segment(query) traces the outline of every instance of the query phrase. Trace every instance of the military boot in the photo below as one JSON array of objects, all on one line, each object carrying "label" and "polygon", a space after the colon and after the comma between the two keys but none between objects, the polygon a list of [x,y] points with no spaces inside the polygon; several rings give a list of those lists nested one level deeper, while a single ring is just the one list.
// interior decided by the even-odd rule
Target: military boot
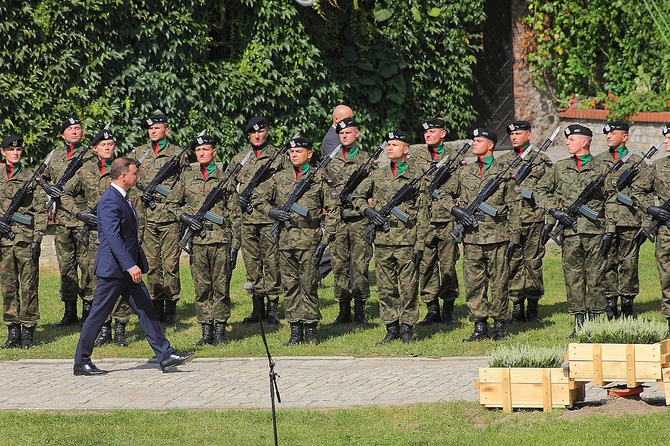
[{"label": "military boot", "polygon": [[387,331],[385,337],[375,345],[382,345],[387,344],[393,341],[400,339],[400,328],[399,321],[396,321],[386,325],[386,329]]},{"label": "military boot", "polygon": [[494,320],[494,327],[493,340],[498,341],[503,340],[507,337],[507,333],[505,329],[503,321],[498,320]]},{"label": "military boot", "polygon": [[512,318],[512,322],[522,323],[526,322],[526,319],[524,305],[525,301],[522,299],[513,303]]},{"label": "military boot", "polygon": [[21,324],[12,324],[8,326],[8,336],[6,341],[2,348],[16,348],[20,347],[21,341]]},{"label": "military boot", "polygon": [[299,344],[303,343],[304,339],[303,330],[303,322],[290,322],[290,336],[288,341],[283,346],[290,346]]},{"label": "military boot", "polygon": [[160,322],[165,322],[165,301],[156,299],[157,300],[153,300],[154,309],[158,318]]},{"label": "military boot", "polygon": [[122,347],[126,347],[129,345],[126,339],[125,331],[126,323],[121,322],[117,320],[115,325],[114,338],[114,343],[118,346]]},{"label": "military boot", "polygon": [[581,328],[583,326],[585,319],[585,315],[582,313],[578,313],[580,314],[575,314],[575,325],[572,334],[567,337],[567,339],[573,339],[577,337],[577,333]]},{"label": "military boot", "polygon": [[441,322],[439,300],[438,298],[426,303],[427,313],[423,320],[418,323],[422,326],[430,325],[436,323]]},{"label": "military boot", "polygon": [[338,303],[339,307],[339,311],[338,315],[335,320],[330,325],[336,325],[348,323],[352,322],[351,311],[351,299],[340,301]]},{"label": "military boot", "polygon": [[176,312],[177,300],[165,300],[165,327],[173,327],[177,325]]},{"label": "military boot", "polygon": [[463,342],[470,342],[482,340],[489,339],[487,321],[480,321],[475,323],[474,330],[472,334],[469,338],[463,340]]},{"label": "military boot", "polygon": [[266,319],[268,324],[275,325],[280,324],[280,321],[277,312],[278,303],[278,299],[272,300],[268,299],[267,304]]},{"label": "military boot", "polygon": [[633,306],[634,296],[621,296],[621,313],[622,317],[635,317],[635,314],[633,310]]},{"label": "military boot", "polygon": [[318,345],[319,343],[317,336],[317,322],[313,322],[315,323],[304,324],[304,342],[314,345]]},{"label": "military boot", "polygon": [[528,305],[527,306],[526,318],[527,322],[536,323],[541,323],[542,321],[539,315],[539,299],[530,299],[530,297],[527,301]]},{"label": "military boot", "polygon": [[112,335],[111,320],[109,320],[104,323],[98,336],[94,343],[94,347],[99,347],[108,344],[112,344]]},{"label": "military boot", "polygon": [[62,320],[55,325],[60,327],[72,325],[77,324],[79,321],[77,317],[77,301],[75,300],[73,301],[64,301],[64,314]]},{"label": "military boot", "polygon": [[[619,317],[617,306],[618,296],[612,297],[606,297],[606,314],[608,320],[612,320]],[[623,298],[622,300],[622,308],[623,306]]]},{"label": "military boot", "polygon": [[456,324],[457,320],[454,316],[454,308],[455,300],[446,300],[443,302],[442,313],[442,320],[445,324],[449,325]]},{"label": "military boot", "polygon": [[359,324],[368,324],[369,322],[365,314],[365,301],[356,299],[354,302],[354,321]]},{"label": "military boot", "polygon": [[262,319],[265,319],[264,308],[264,304],[265,300],[263,296],[253,296],[252,299],[253,308],[251,313],[243,319],[243,323],[247,324],[256,323],[260,320],[258,318],[259,313]]},{"label": "military boot", "polygon": [[212,345],[220,345],[228,343],[225,336],[226,328],[226,322],[218,322],[214,324],[214,329],[213,340]]},{"label": "military boot", "polygon": [[401,326],[400,331],[400,338],[403,343],[410,344],[415,343],[415,340],[413,334],[413,328],[411,325],[403,323]]},{"label": "military boot", "polygon": [[587,316],[589,321],[596,321],[600,319],[601,318],[601,314],[600,313],[590,312],[591,311],[587,312]]},{"label": "military boot", "polygon": [[29,327],[22,327],[21,334],[21,347],[24,349],[30,349],[33,345],[33,337],[35,326]]},{"label": "military boot", "polygon": [[81,323],[84,324],[89,315],[92,308],[92,301],[88,301],[84,300],[82,303],[82,310]]},{"label": "military boot", "polygon": [[202,335],[200,339],[195,343],[195,346],[201,346],[207,344],[213,344],[213,332],[214,326],[210,323],[202,323],[201,325]]}]

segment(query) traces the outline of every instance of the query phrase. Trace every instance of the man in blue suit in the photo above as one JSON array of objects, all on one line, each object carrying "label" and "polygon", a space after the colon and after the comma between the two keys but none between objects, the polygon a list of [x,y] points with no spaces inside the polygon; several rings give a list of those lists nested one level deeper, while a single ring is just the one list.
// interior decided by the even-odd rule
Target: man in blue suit
[{"label": "man in blue suit", "polygon": [[171,346],[165,336],[142,278],[148,267],[146,257],[138,240],[138,220],[127,193],[137,183],[137,168],[133,160],[126,158],[116,158],[111,165],[111,175],[112,183],[102,196],[98,205],[97,215],[99,246],[92,273],[97,277],[97,282],[92,309],[82,329],[75,355],[74,375],[100,375],[108,373],[96,367],[90,360],[94,342],[101,328],[120,295],[127,300],[130,307],[137,314],[142,329],[159,362],[162,372],[174,371],[175,367],[191,359],[194,353],[180,355]]}]

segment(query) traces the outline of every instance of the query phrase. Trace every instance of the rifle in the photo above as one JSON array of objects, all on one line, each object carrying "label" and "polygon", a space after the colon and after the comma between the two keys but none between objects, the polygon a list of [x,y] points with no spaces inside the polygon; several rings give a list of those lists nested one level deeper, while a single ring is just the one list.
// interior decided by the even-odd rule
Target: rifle
[{"label": "rifle", "polygon": [[[379,210],[379,214],[386,220],[392,214],[402,221],[407,222],[410,217],[396,206],[402,203],[405,199],[414,189],[417,184],[425,177],[440,169],[449,160],[449,156],[445,156],[439,163],[434,164],[420,175],[413,178],[398,189],[388,202]],[[368,245],[372,246],[376,234],[377,226],[373,223],[369,223],[365,230],[360,232],[365,241]],[[383,231],[388,232],[388,227],[384,224]]]},{"label": "rifle", "polygon": [[339,195],[342,207],[345,209],[352,209],[352,195],[365,178],[369,176],[371,169],[371,165],[377,160],[388,144],[385,140],[366,161],[366,162],[358,167],[349,178]]},{"label": "rifle", "polygon": [[[648,239],[653,242],[655,242],[655,235],[657,231],[659,226],[664,225],[670,229],[670,221],[665,222],[655,217],[652,220],[652,221],[648,227],[641,227],[637,232],[634,238],[639,247],[641,245]],[[660,206],[662,209],[667,211],[670,210],[670,198]]]},{"label": "rifle", "polygon": [[631,166],[621,173],[617,181],[616,187],[617,191],[617,201],[628,206],[633,206],[632,200],[622,192],[627,187],[632,184],[634,179],[640,171],[640,165],[647,159],[653,157],[665,140],[663,139],[650,148],[648,152],[644,154],[642,158],[636,162]]},{"label": "rifle", "polygon": [[[62,190],[66,183],[70,180],[83,164],[84,156],[93,145],[99,141],[95,140],[91,140],[87,145],[80,149],[76,157],[71,160],[62,175],[54,185],[59,189]],[[56,199],[52,197],[47,204],[45,209],[50,210],[55,203]],[[104,126],[104,130],[108,130],[111,125],[111,122]]]},{"label": "rifle", "polygon": [[[246,203],[250,202],[251,197],[254,191],[266,176],[272,165],[279,156],[285,154],[289,147],[289,141],[301,136],[298,131],[291,139],[283,143],[277,150],[272,157],[257,170],[247,186],[245,188],[239,195],[240,201]],[[242,210],[250,214],[254,210],[250,205]]]},{"label": "rifle", "polygon": [[[90,230],[94,228],[85,223],[77,235],[76,234],[76,238],[84,247],[88,246],[89,240],[89,236]],[[135,161],[135,166],[139,169],[141,165],[151,152],[151,149],[148,149],[143,155],[140,159]],[[98,205],[97,203],[91,211],[93,214],[97,216],[97,211]]]},{"label": "rifle", "polygon": [[[325,157],[321,161],[314,169],[310,169],[305,177],[298,184],[291,194],[288,199],[280,209],[287,212],[292,211],[302,216],[307,216],[308,210],[298,204],[297,202],[307,190],[313,181],[318,171],[328,165],[342,147],[340,143],[336,149],[331,152],[329,156]],[[282,221],[276,220],[270,229],[265,235],[273,244],[277,244],[277,239]],[[288,221],[283,222],[287,230],[294,226],[289,219]]]},{"label": "rifle", "polygon": [[[581,214],[592,221],[596,221],[598,214],[593,210],[587,207],[586,204],[591,196],[610,174],[618,171],[632,154],[631,150],[627,155],[620,159],[605,172],[600,174],[597,178],[590,182],[582,191],[575,201],[564,211],[574,219],[572,229],[577,232],[577,215]],[[562,245],[563,232],[566,226],[558,220],[549,235],[557,244]]]},{"label": "rifle", "polygon": [[[239,173],[242,168],[254,153],[252,150],[244,157],[226,177],[219,181],[217,185],[211,189],[203,203],[193,217],[202,224],[207,220],[217,224],[223,224],[223,218],[211,212],[210,211],[222,193],[224,187],[231,178]],[[185,232],[178,246],[191,255],[191,250],[190,245],[195,234],[191,228],[187,227]],[[205,238],[206,232],[203,225],[203,228],[199,234],[201,238]]]},{"label": "rifle", "polygon": [[[541,152],[545,152],[549,148],[560,131],[561,127],[559,125],[556,129],[551,136],[544,141],[544,142],[533,155],[530,159],[526,160],[516,174],[512,176],[516,181],[519,186],[528,177],[531,172],[533,164]],[[531,195],[530,191],[522,190],[522,196],[525,198],[530,199]]]},{"label": "rifle", "polygon": [[[33,224],[33,217],[21,214],[18,211],[22,204],[27,194],[30,190],[31,181],[41,181],[40,177],[54,156],[55,150],[52,150],[34,173],[31,178],[25,181],[12,199],[4,214],[0,218],[0,222],[6,227],[11,226],[14,222],[23,224],[29,226]],[[11,240],[15,239],[15,235],[10,229],[7,231],[0,231],[0,238],[4,236]]]},{"label": "rifle", "polygon": [[[512,162],[507,165],[504,170],[498,172],[495,177],[491,178],[468,207],[466,208],[465,213],[474,217],[474,227],[478,226],[477,220],[480,219],[477,215],[480,211],[493,217],[497,216],[497,209],[487,204],[486,200],[490,198],[496,191],[500,184],[507,180],[507,173],[511,170],[516,168],[525,158],[532,151],[526,150],[517,156]],[[461,221],[458,221],[455,228],[449,233],[458,243],[462,242],[465,227]]]},{"label": "rifle", "polygon": [[182,156],[186,153],[194,149],[196,145],[202,143],[200,137],[204,135],[206,131],[202,131],[196,138],[190,141],[187,145],[179,154],[172,157],[162,166],[149,184],[144,189],[140,200],[152,210],[156,209],[156,193],[159,193],[165,197],[167,197],[171,191],[171,190],[161,185],[161,184],[179,164]]},{"label": "rifle", "polygon": [[448,163],[438,170],[428,186],[428,194],[432,199],[437,200],[439,193],[439,189],[456,170],[453,166],[456,161],[470,150],[472,146],[473,140],[468,140],[457,153],[455,157],[448,162]]}]

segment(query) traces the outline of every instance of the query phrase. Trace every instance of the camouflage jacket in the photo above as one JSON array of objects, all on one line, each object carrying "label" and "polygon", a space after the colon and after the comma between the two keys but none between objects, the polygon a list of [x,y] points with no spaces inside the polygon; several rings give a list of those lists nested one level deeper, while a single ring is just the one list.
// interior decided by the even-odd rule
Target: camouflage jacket
[{"label": "camouflage jacket", "polygon": [[647,225],[651,223],[653,217],[645,213],[646,209],[650,206],[656,205],[656,196],[658,199],[658,205],[661,206],[666,202],[670,200],[670,157],[665,157],[655,161],[652,166],[646,166],[641,171],[639,181],[634,181],[632,187],[632,194],[640,205],[640,209],[644,211],[642,224]]},{"label": "camouflage jacket", "polygon": [[[3,236],[0,242],[1,246],[12,246],[18,242],[26,242],[30,243],[35,242],[40,243],[46,229],[47,221],[45,210],[47,198],[38,186],[34,180],[17,212],[27,217],[32,217],[32,225],[25,225],[21,223],[13,222],[11,228],[15,236],[13,240]],[[22,167],[11,179],[8,179],[6,165],[0,163],[0,209],[0,215],[4,215],[8,208],[13,198],[26,181],[30,179],[34,172],[26,167]]]},{"label": "camouflage jacket", "polygon": [[[367,152],[363,152],[359,146],[359,150],[352,159],[345,160],[341,152],[335,156],[324,170],[324,174],[327,178],[333,200],[335,200],[339,208],[339,212],[333,212],[333,217],[338,216],[345,220],[359,220],[363,218],[360,209],[354,209],[352,204],[352,209],[345,209],[341,207],[341,202],[339,194],[345,186],[348,180],[359,167],[363,165],[369,160],[370,156]],[[373,163],[372,169],[375,168]]]},{"label": "camouflage jacket", "polygon": [[[53,158],[43,173],[42,178],[52,184],[54,184],[60,180],[71,161],[78,155],[74,152],[69,159],[67,146],[55,149]],[[84,209],[86,206],[86,200],[82,195],[78,195],[73,198],[77,206],[77,210],[73,212],[62,207],[61,199],[56,200],[57,206],[57,210],[53,221],[58,225],[73,227],[83,226],[82,222],[74,217],[77,211]],[[88,152],[84,157],[84,164],[89,161],[97,158],[94,153]]]}]

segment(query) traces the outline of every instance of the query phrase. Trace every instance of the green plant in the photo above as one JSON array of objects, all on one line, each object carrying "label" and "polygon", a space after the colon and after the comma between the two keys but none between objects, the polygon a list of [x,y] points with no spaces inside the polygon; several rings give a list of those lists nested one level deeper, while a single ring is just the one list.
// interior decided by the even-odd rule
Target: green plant
[{"label": "green plant", "polygon": [[577,333],[577,341],[584,343],[609,343],[632,344],[651,344],[659,342],[667,337],[668,331],[668,327],[666,323],[646,320],[642,318],[621,318],[613,320],[601,319],[590,321],[586,321],[582,327]]},{"label": "green plant", "polygon": [[514,345],[504,345],[497,348],[487,354],[487,361],[490,367],[524,367],[529,368],[560,367],[565,353],[565,349],[559,346],[545,347],[532,346],[528,344],[516,344]]}]

